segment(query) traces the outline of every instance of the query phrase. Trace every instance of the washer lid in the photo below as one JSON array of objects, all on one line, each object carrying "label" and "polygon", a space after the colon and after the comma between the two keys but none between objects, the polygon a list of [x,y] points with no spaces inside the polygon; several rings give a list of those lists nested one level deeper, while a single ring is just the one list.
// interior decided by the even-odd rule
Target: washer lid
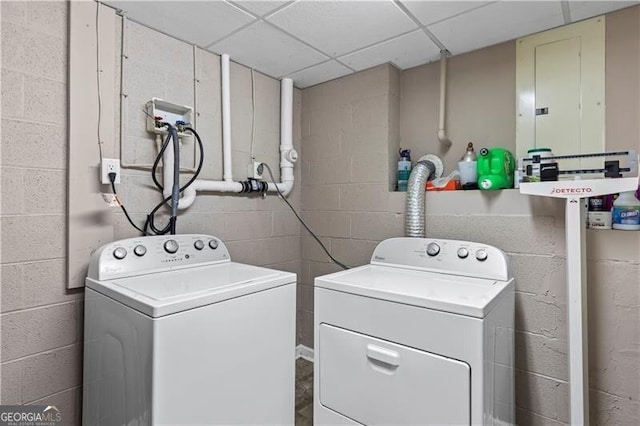
[{"label": "washer lid", "polygon": [[87,277],[86,286],[112,298],[145,314],[155,318],[187,310],[287,284],[296,282],[296,274],[232,262],[224,263],[125,278],[119,278],[109,281],[97,281]]},{"label": "washer lid", "polygon": [[512,289],[512,280],[506,282],[494,280],[436,273],[402,268],[373,265],[366,265],[360,267],[316,278],[315,286],[332,290],[422,307],[457,314],[480,318],[484,318],[492,308],[501,293],[508,288]]}]

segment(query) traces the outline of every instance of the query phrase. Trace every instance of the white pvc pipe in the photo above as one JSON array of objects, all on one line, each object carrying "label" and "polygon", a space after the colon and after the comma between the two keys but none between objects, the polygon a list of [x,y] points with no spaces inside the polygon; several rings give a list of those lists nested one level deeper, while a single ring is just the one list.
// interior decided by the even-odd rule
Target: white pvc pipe
[{"label": "white pvc pipe", "polygon": [[445,50],[441,50],[440,69],[440,107],[439,124],[438,137],[439,141],[447,146],[451,146],[452,144],[446,133],[446,90],[447,68],[447,56],[448,52]]},{"label": "white pvc pipe", "polygon": [[222,109],[222,135],[223,157],[223,180],[227,182],[233,182],[232,171],[231,129],[231,121],[230,86],[229,54],[221,54],[221,61]]},{"label": "white pvc pipe", "polygon": [[[293,83],[291,79],[286,78],[281,81],[281,110],[280,165],[281,183],[268,183],[268,192],[275,192],[279,189],[285,197],[291,192],[294,182],[293,167],[299,156],[293,147],[292,131],[293,127]],[[191,206],[195,201],[198,191],[217,192],[229,192],[240,193],[243,188],[242,183],[229,180],[223,177],[224,181],[196,180],[183,192],[177,209],[183,210]],[[225,145],[225,132],[224,117],[226,116],[230,123],[230,103],[224,103],[225,92],[230,95],[228,72],[228,55],[223,55],[222,91],[223,95],[223,157],[225,161],[223,173],[226,177],[226,170],[230,171],[231,154],[230,138],[228,138],[228,145]],[[165,173],[166,170],[172,170],[173,164],[173,152],[167,148],[163,156],[163,175],[164,197],[171,196],[172,173]],[[227,67],[227,77],[225,78],[224,68],[225,56]],[[229,164],[228,169],[225,164],[228,158]]]},{"label": "white pvc pipe", "polygon": [[291,182],[291,186],[282,191],[284,195],[287,195],[291,189],[294,178],[293,171],[294,164],[297,159],[297,153],[293,148],[292,136],[293,122],[293,83],[291,78],[284,78],[281,82],[281,117],[280,140],[280,158],[281,182],[286,183]]}]

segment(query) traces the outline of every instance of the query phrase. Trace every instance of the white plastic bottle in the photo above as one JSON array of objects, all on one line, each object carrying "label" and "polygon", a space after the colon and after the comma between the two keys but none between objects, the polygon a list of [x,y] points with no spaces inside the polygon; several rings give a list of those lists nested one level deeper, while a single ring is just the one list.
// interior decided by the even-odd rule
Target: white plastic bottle
[{"label": "white plastic bottle", "polygon": [[637,199],[635,195],[635,191],[628,191],[620,194],[613,204],[612,215],[613,229],[624,230],[640,230],[640,200]]}]

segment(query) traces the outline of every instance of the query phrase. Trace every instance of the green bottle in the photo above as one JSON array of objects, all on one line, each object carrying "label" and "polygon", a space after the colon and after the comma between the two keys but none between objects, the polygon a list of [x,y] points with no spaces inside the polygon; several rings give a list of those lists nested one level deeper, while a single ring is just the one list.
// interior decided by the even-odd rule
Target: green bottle
[{"label": "green bottle", "polygon": [[515,167],[515,159],[511,152],[502,148],[484,148],[480,150],[477,160],[478,185],[481,190],[495,190],[509,188],[513,188],[513,183]]}]

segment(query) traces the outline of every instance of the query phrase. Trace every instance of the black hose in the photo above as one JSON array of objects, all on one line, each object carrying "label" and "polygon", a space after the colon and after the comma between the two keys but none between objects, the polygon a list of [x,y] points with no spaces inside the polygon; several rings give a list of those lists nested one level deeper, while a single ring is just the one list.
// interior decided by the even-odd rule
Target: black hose
[{"label": "black hose", "polygon": [[[144,232],[147,233],[149,228],[155,235],[164,235],[171,231],[172,227],[175,227],[175,218],[172,217],[165,227],[159,229],[156,227],[154,217],[160,208],[172,199],[173,194],[170,196],[165,198],[155,206],[153,210],[147,215],[147,219],[144,226]],[[194,174],[186,184],[179,188],[179,192],[181,193],[191,185],[198,177],[202,171],[204,156],[204,150],[203,143],[198,133],[192,128],[188,127],[184,130],[193,134],[197,140],[200,153],[198,165]],[[156,167],[160,159],[169,142],[169,137],[168,137],[154,164]],[[160,185],[155,178],[155,170],[154,173],[154,181],[157,182],[156,185],[162,192],[162,185]],[[177,181],[174,177],[174,183]]]},{"label": "black hose", "polygon": [[[157,188],[161,191],[165,190],[163,186],[157,179],[157,168],[161,159],[162,159],[164,152],[169,144],[172,137],[172,133],[168,130],[167,136],[156,158],[152,167],[152,178]],[[166,124],[169,126],[171,125]]]}]

